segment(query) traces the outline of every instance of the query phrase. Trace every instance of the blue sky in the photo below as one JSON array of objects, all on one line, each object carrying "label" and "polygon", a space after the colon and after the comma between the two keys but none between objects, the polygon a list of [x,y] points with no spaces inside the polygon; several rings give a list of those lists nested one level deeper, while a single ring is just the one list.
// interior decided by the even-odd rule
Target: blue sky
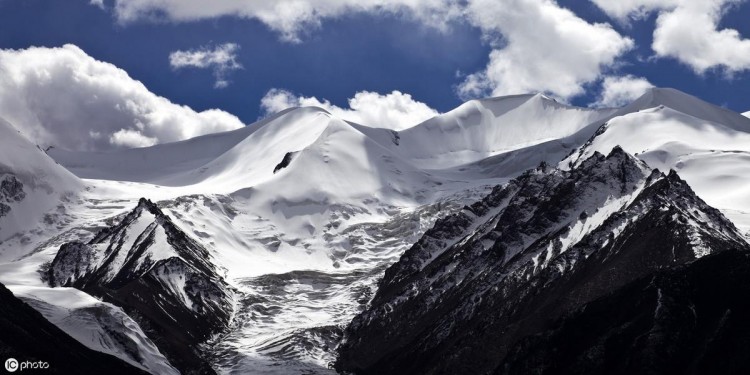
[{"label": "blue sky", "polygon": [[[563,100],[582,106],[600,104],[621,105],[647,84],[678,89],[739,112],[750,110],[750,57],[742,58],[743,51],[750,51],[750,3],[731,0],[707,0],[704,9],[690,9],[690,0],[623,0],[620,7],[603,0],[474,0],[470,1],[424,0],[424,5],[406,0],[370,0],[359,2],[374,5],[340,6],[330,0],[300,0],[311,5],[313,12],[280,19],[272,12],[284,9],[255,9],[252,1],[218,2],[132,0],[103,1],[0,0],[0,49],[26,49],[33,46],[54,48],[73,43],[94,60],[114,64],[155,94],[199,112],[215,107],[234,115],[247,125],[278,106],[309,103],[298,98],[311,98],[347,110],[348,100],[363,91],[387,95],[397,89],[438,112],[448,111],[470,97],[543,90]],[[237,46],[231,60],[242,68],[219,71],[220,63],[203,67],[170,65],[170,54],[176,51],[212,51],[230,43]],[[683,40],[680,36],[700,12],[713,16],[706,40]],[[592,35],[590,41],[570,42],[560,35],[540,35],[559,27],[581,27],[572,35]],[[263,99],[273,89],[282,89],[287,97],[275,106],[260,107]],[[665,27],[661,50],[652,47],[660,21],[666,24],[670,16],[675,23],[672,31]],[[551,61],[549,78],[524,67]],[[550,28],[535,24],[534,14],[551,15]],[[605,85],[623,77],[628,79],[610,88],[611,97],[604,98]],[[561,63],[554,62],[585,51],[590,55]],[[227,81],[225,87],[216,88],[217,74]],[[175,140],[154,134],[149,137],[157,142]],[[558,12],[558,8],[572,10],[572,16]],[[550,38],[549,46],[536,46]],[[572,48],[556,52],[556,46]],[[470,86],[467,77],[477,78]],[[532,33],[538,25],[540,36]]]}]

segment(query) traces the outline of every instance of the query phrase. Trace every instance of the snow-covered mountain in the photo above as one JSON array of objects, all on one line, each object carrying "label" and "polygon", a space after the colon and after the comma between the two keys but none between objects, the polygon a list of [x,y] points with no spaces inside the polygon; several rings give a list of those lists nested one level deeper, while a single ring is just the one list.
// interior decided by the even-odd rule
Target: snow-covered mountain
[{"label": "snow-covered mountain", "polygon": [[[482,220],[508,208],[501,205],[472,216],[460,208],[504,191],[529,197],[512,208],[522,218],[538,199],[549,199],[552,190],[518,184],[527,178],[560,190],[571,189],[590,199],[567,202],[576,206],[575,218],[566,221],[548,204],[547,220],[520,229],[521,221],[501,234],[506,247],[547,244],[528,260],[529,250],[506,250],[547,270],[554,258],[599,230],[605,218],[631,215],[636,222],[641,212],[622,207],[655,186],[669,185],[706,217],[685,211],[680,233],[704,244],[709,253],[713,242],[741,243],[750,227],[750,189],[745,189],[750,119],[671,89],[654,89],[624,108],[594,109],[571,107],[541,95],[521,95],[470,101],[452,111],[400,131],[344,121],[319,108],[292,108],[242,129],[152,147],[96,153],[38,149],[8,124],[0,122],[0,172],[4,173],[0,201],[0,281],[57,326],[89,348],[115,355],[134,366],[155,373],[191,368],[228,373],[329,373],[344,328],[370,301],[386,268],[396,264],[386,277],[399,280],[392,272],[423,272],[443,255],[430,252],[404,263],[402,257],[411,247],[448,248],[456,237],[484,228]],[[449,231],[435,221],[453,220]],[[490,233],[479,245],[499,240]],[[721,223],[699,230],[697,223]],[[568,186],[567,180],[583,181],[582,186]]]},{"label": "snow-covered mountain", "polygon": [[586,145],[564,161],[563,166],[586,158],[596,151],[607,152],[617,144],[652,166],[666,173],[671,169],[677,171],[706,202],[715,207],[728,210],[724,212],[747,231],[746,213],[750,212],[750,154],[750,119],[738,114],[702,101],[696,98],[672,89],[653,89],[625,109],[629,112],[609,120]]}]

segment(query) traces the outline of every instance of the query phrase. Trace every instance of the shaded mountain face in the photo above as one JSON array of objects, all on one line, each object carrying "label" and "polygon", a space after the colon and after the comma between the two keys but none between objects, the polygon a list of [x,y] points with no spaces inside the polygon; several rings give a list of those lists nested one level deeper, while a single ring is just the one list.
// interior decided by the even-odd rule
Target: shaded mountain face
[{"label": "shaded mountain face", "polygon": [[743,251],[724,251],[698,260],[686,266],[666,269],[631,283],[562,317],[538,334],[524,338],[510,349],[502,368],[496,369],[498,374],[573,374],[590,373],[613,374],[750,374],[750,359],[746,354],[750,348],[750,322],[746,318],[750,312],[750,301],[744,297],[750,294],[750,254]]},{"label": "shaded mountain face", "polygon": [[346,329],[336,364],[337,370],[365,374],[409,373],[413,374],[502,373],[522,341],[554,328],[554,322],[605,296],[621,290],[634,281],[692,262],[706,255],[733,249],[749,251],[750,247],[731,222],[700,199],[676,173],[661,174],[617,147],[607,156],[596,153],[569,171],[550,169],[544,165],[494,189],[487,197],[458,213],[440,220],[387,271],[369,308],[357,316]]},{"label": "shaded mountain face", "polygon": [[27,361],[34,362],[42,361],[48,364],[47,368],[36,371],[53,374],[91,373],[122,374],[146,374],[140,370],[112,356],[89,349],[68,335],[46,319],[36,310],[13,295],[4,285],[0,283],[0,357],[4,361],[9,358],[13,358],[21,362]]},{"label": "shaded mountain face", "polygon": [[179,228],[154,203],[142,198],[137,207],[123,218],[119,224],[101,231],[88,243],[73,242],[62,245],[51,265],[48,275],[50,286],[74,287],[119,306],[134,318],[175,367],[184,373],[204,373],[213,371],[201,357],[197,346],[227,327],[233,312],[232,292],[211,261],[209,251],[189,237]]}]

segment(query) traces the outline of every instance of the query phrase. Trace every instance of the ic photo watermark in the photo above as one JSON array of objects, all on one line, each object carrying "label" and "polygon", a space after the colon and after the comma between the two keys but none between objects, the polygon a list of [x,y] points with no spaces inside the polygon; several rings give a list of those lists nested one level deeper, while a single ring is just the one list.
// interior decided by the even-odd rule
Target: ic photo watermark
[{"label": "ic photo watermark", "polygon": [[12,372],[28,370],[41,370],[49,368],[49,363],[44,361],[26,361],[20,362],[14,358],[8,358],[5,362],[4,367],[7,372]]}]

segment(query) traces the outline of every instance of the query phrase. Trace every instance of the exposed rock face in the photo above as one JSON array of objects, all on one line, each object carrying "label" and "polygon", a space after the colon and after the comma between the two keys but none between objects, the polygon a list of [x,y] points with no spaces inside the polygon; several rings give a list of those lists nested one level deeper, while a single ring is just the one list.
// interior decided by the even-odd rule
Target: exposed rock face
[{"label": "exposed rock face", "polygon": [[23,189],[23,184],[12,174],[0,175],[0,217],[6,216],[11,210],[11,208],[8,203],[18,202],[22,200],[27,196]]},{"label": "exposed rock face", "polygon": [[284,156],[282,160],[276,165],[272,173],[276,173],[282,169],[283,169],[289,166],[295,156],[296,156],[297,152],[287,152]]},{"label": "exposed rock face", "polygon": [[212,371],[198,350],[198,345],[227,327],[233,312],[232,292],[211,262],[208,250],[186,235],[154,203],[142,198],[138,206],[117,225],[102,230],[87,244],[76,242],[63,244],[49,269],[49,279],[52,286],[74,287],[118,305],[134,318],[175,367],[184,373],[204,373]]},{"label": "exposed rock face", "polygon": [[23,189],[23,184],[17,180],[15,176],[6,174],[0,182],[0,200],[3,200],[7,202],[15,201],[19,201],[24,199],[26,195]]},{"label": "exposed rock face", "polygon": [[112,356],[89,349],[48,321],[36,310],[13,295],[4,285],[0,284],[0,342],[0,358],[3,362],[9,358],[16,358],[19,362],[28,361],[32,362],[43,361],[49,364],[47,368],[35,372],[53,374],[144,374],[144,372]]},{"label": "exposed rock face", "polygon": [[[617,147],[607,157],[597,153],[570,171],[550,170],[543,165],[492,191],[487,197],[458,213],[440,220],[387,271],[369,308],[354,319],[345,331],[336,366],[336,370],[365,374],[478,374],[535,371],[533,345],[542,345],[529,338],[554,331],[555,323],[607,295],[621,293],[634,282],[692,262],[703,256],[728,250],[750,251],[750,247],[730,221],[704,203],[675,172],[666,175],[651,169]],[[549,359],[554,360],[557,347],[547,348]],[[651,371],[636,364],[631,368],[636,372]],[[603,367],[610,366],[605,356]]]}]

